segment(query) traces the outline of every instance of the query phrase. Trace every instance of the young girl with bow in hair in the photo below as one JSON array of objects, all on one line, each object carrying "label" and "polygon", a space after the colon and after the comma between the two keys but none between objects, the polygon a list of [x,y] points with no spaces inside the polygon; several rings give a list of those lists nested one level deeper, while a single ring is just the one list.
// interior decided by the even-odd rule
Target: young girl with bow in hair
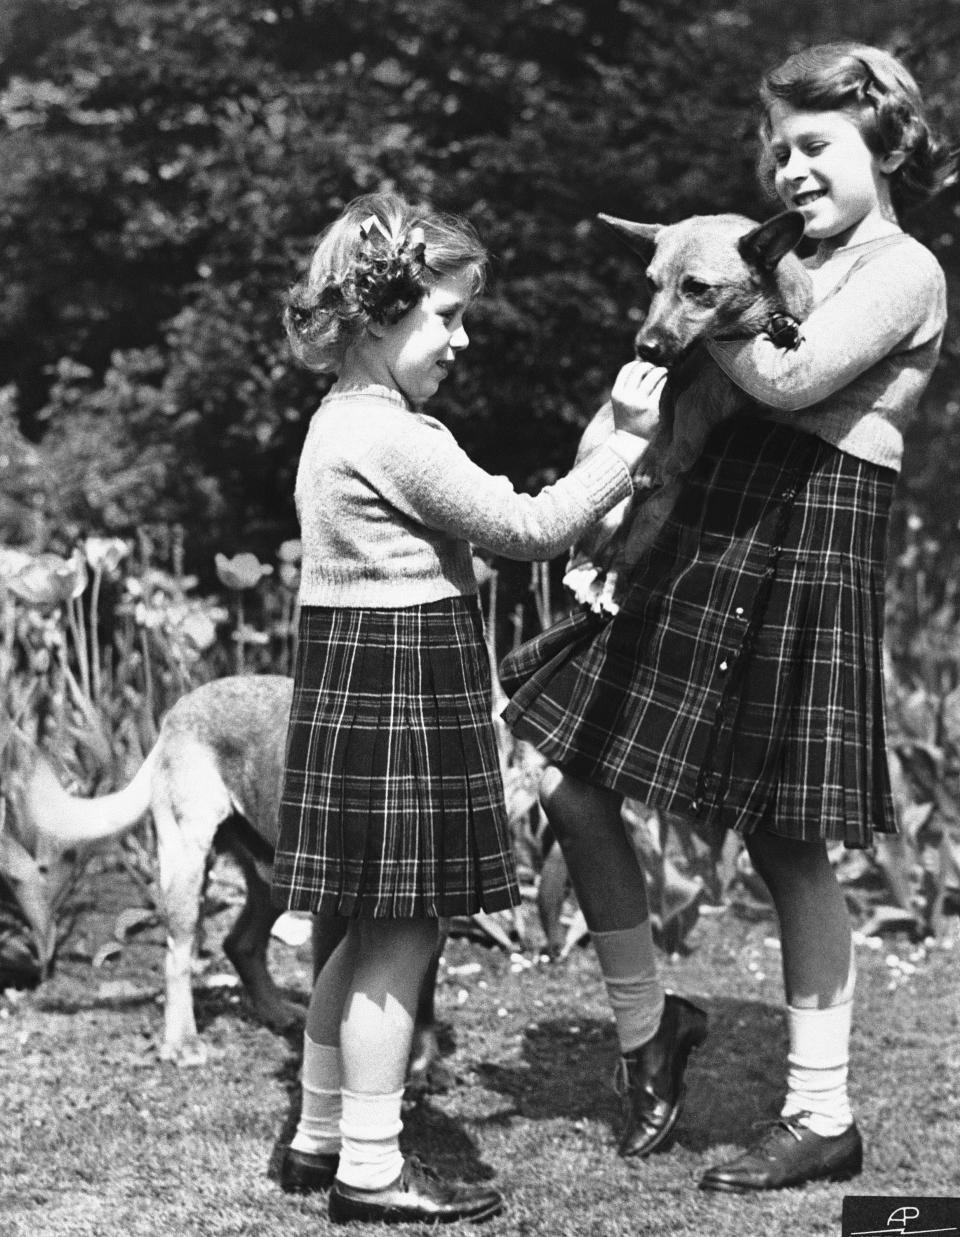
[{"label": "young girl with bow in hair", "polygon": [[303,365],[338,377],[312,419],[299,463],[295,494],[303,541],[300,626],[274,878],[280,906],[346,919],[346,935],[317,978],[305,1028],[301,1122],[280,1170],[287,1191],[329,1190],[330,1218],[376,1222],[479,1220],[497,1213],[503,1202],[495,1188],[444,1183],[400,1151],[401,1104],[419,985],[437,945],[439,918],[507,908],[519,900],[491,710],[491,684],[470,546],[521,560],[556,556],[596,519],[633,491],[631,474],[645,440],[618,429],[594,455],[535,497],[518,494],[506,478],[491,476],[469,460],[445,426],[422,410],[468,345],[464,319],[483,282],[486,254],[470,225],[384,192],[351,202],[318,242],[306,280],[292,290],[284,318],[293,350]]}]

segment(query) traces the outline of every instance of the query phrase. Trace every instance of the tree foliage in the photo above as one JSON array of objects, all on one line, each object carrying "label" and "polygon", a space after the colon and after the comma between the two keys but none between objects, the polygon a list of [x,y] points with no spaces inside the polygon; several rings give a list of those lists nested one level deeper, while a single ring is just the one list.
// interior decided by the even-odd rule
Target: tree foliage
[{"label": "tree foliage", "polygon": [[[960,34],[960,3],[879,1],[868,7],[800,1],[774,17],[760,0],[705,5],[691,0],[507,0],[487,6],[444,0],[9,0],[0,22],[0,248],[5,276],[0,295],[0,382],[38,456],[21,468],[24,446],[0,454],[0,485],[12,510],[31,512],[6,537],[42,526],[67,541],[81,532],[125,533],[145,521],[179,521],[192,530],[192,553],[208,562],[213,548],[266,550],[296,532],[291,497],[298,448],[323,385],[293,366],[279,325],[279,303],[325,223],[355,193],[390,185],[473,218],[495,257],[490,291],[471,316],[472,347],[436,404],[468,449],[486,466],[533,485],[567,466],[578,430],[629,353],[639,295],[639,270],[593,224],[597,210],[669,221],[697,211],[769,212],[753,181],[755,87],[762,66],[812,38],[860,34],[908,52],[938,110],[960,131],[951,73]],[[953,334],[915,439],[906,492],[929,520],[953,531],[960,453],[949,450],[960,392]],[[957,194],[948,192],[917,229],[953,274]]]}]

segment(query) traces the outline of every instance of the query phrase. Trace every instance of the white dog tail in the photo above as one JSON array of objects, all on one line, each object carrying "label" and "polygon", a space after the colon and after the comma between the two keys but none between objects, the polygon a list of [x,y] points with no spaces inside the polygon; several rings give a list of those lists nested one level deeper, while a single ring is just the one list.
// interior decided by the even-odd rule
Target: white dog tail
[{"label": "white dog tail", "polygon": [[37,757],[34,768],[26,781],[23,803],[27,817],[37,830],[65,846],[90,843],[121,834],[134,826],[150,807],[151,783],[155,748],[129,784],[117,792],[90,799],[73,796],[62,787],[50,763],[42,754]]}]

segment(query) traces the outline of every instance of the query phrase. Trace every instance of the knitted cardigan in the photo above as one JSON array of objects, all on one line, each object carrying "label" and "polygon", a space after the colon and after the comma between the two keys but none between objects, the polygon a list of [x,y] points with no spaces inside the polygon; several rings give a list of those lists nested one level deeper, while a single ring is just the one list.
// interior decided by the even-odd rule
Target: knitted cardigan
[{"label": "knitted cardigan", "polygon": [[643,440],[618,432],[563,478],[534,496],[517,493],[507,478],[490,475],[470,460],[447,428],[434,418],[410,408],[400,394],[380,385],[341,391],[334,387],[312,418],[299,462],[295,494],[303,545],[300,599],[303,605],[392,608],[416,605],[477,592],[471,545],[514,559],[544,559],[562,553],[596,519],[633,491],[628,460],[636,460]]},{"label": "knitted cardigan", "polygon": [[902,232],[858,244],[834,249],[824,246],[807,264],[814,282],[815,307],[801,327],[802,339],[796,350],[779,349],[767,336],[708,344],[709,351],[726,374],[753,399],[772,410],[770,416],[825,439],[848,454],[899,471],[903,453],[903,432],[936,365],[946,319],[946,293],[944,273],[931,252]]}]

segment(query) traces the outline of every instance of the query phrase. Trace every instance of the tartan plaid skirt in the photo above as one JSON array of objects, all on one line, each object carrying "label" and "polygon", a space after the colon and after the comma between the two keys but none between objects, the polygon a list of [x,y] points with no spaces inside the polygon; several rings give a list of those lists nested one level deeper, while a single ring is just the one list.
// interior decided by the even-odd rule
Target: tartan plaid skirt
[{"label": "tartan plaid skirt", "polygon": [[491,709],[490,671],[477,598],[456,597],[416,607],[393,609],[304,607],[301,614],[274,868],[274,899],[280,906],[328,915],[384,918],[443,917],[505,908],[520,902]]},{"label": "tartan plaid skirt", "polygon": [[855,848],[869,845],[873,831],[896,832],[886,752],[882,656],[886,538],[896,473],[857,459],[808,434],[758,417],[740,416],[718,426],[686,480],[670,519],[634,569],[622,607],[613,619],[580,610],[507,656],[499,672],[511,700],[503,716],[516,736],[532,741],[552,762],[583,780],[610,788],[665,811],[746,832],[761,829],[798,840],[837,840]]}]

